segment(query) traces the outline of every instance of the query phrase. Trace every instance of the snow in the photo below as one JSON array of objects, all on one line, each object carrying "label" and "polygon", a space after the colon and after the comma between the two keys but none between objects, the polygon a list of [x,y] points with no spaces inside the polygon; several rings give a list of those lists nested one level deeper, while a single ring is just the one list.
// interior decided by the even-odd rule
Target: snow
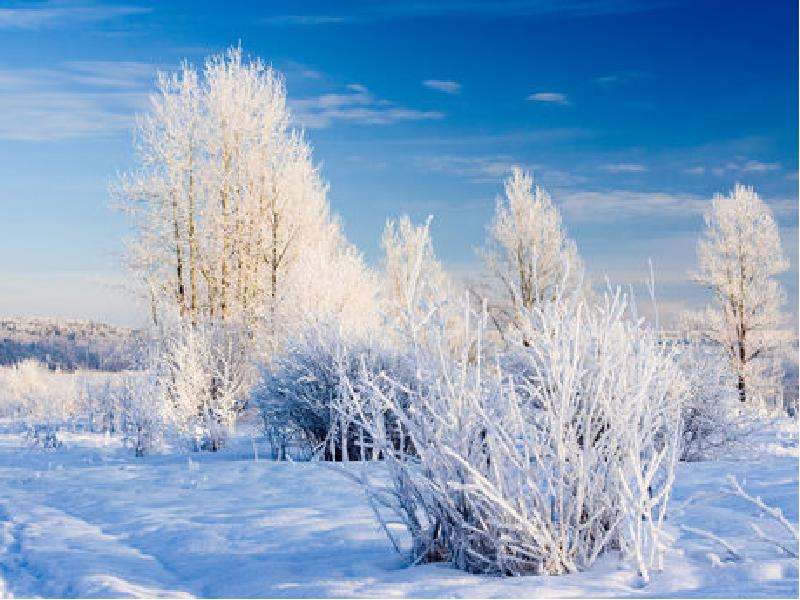
[{"label": "snow", "polygon": [[[360,489],[335,466],[318,463],[254,460],[250,438],[222,453],[174,454],[137,459],[113,437],[94,434],[64,434],[64,447],[50,452],[30,448],[12,426],[0,427],[0,597],[316,597],[333,596],[408,597],[621,597],[798,597],[798,562],[767,542],[758,541],[749,524],[754,522],[771,536],[789,542],[779,525],[742,498],[730,494],[726,476],[731,473],[751,495],[760,495],[768,505],[780,507],[792,524],[798,522],[798,467],[796,423],[781,430],[771,430],[759,447],[744,459],[680,464],[668,521],[675,540],[663,570],[645,587],[616,556],[606,556],[588,572],[568,576],[503,578],[470,575],[442,564],[407,567],[378,528]],[[693,531],[701,529],[720,537],[736,551],[736,560],[718,543]]]}]

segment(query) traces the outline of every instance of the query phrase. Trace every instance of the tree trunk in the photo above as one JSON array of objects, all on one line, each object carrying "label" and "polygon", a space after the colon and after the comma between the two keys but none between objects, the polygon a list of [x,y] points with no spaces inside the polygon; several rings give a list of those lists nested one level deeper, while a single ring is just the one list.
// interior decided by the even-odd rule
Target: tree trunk
[{"label": "tree trunk", "polygon": [[189,248],[189,273],[190,295],[190,313],[193,325],[196,325],[197,315],[197,268],[198,252],[195,225],[195,213],[194,182],[192,170],[192,164],[190,160],[189,187],[188,197],[189,203],[188,226]]},{"label": "tree trunk", "polygon": [[180,315],[183,316],[186,308],[185,303],[185,292],[183,278],[183,261],[178,213],[178,201],[177,194],[173,192],[172,199],[172,213],[174,240],[176,260],[176,297]]},{"label": "tree trunk", "polygon": [[221,265],[220,316],[224,321],[227,317],[228,307],[229,268],[228,263],[230,249],[229,230],[229,223],[230,183],[228,180],[230,176],[230,166],[231,160],[230,153],[226,152],[223,158],[224,172],[226,180],[221,191],[222,225],[222,250]]}]

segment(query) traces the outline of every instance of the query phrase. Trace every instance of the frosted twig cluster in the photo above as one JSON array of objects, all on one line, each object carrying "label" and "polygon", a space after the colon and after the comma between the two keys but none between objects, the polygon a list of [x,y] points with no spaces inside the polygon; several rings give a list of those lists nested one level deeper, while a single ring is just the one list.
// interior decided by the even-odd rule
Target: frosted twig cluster
[{"label": "frosted twig cluster", "polygon": [[388,468],[389,485],[371,480],[367,470],[361,480],[383,528],[391,535],[390,524],[399,520],[412,536],[411,561],[449,560],[467,571],[498,574],[567,573],[587,568],[606,550],[622,550],[645,580],[659,567],[666,544],[663,523],[680,447],[680,405],[683,393],[673,357],[648,329],[625,318],[625,299],[617,293],[597,305],[588,305],[576,295],[547,302],[526,313],[530,343],[517,349],[530,365],[533,376],[526,380],[502,372],[497,362],[485,357],[486,314],[465,309],[468,337],[460,355],[452,356],[446,342],[446,322],[434,314],[426,340],[413,356],[417,378],[409,384],[366,368],[356,377],[342,377],[350,392],[341,396],[351,404],[344,409],[357,416]]}]

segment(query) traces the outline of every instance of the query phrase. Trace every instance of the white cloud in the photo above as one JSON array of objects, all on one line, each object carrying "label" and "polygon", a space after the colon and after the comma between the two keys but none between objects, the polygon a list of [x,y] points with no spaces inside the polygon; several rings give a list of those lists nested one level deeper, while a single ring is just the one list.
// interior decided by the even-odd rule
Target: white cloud
[{"label": "white cloud", "polygon": [[[45,68],[0,69],[0,139],[39,141],[106,135],[130,128],[133,124],[133,115],[148,108],[147,97],[151,90],[156,69],[154,65],[129,61],[72,61]],[[411,109],[374,97],[363,84],[353,83],[342,93],[329,93],[311,98],[290,101],[298,122],[309,128],[322,128],[339,121],[371,125],[384,125],[404,121],[439,119],[445,117],[441,112]]]},{"label": "white cloud", "polygon": [[[297,77],[310,80],[321,80],[325,78],[324,73],[312,67],[300,62],[290,60],[280,63],[279,69],[289,78]],[[209,54],[212,52],[206,51],[202,54]]]},{"label": "white cloud", "polygon": [[317,129],[327,127],[337,121],[354,123],[364,125],[386,125],[403,121],[414,121],[444,118],[444,114],[438,111],[426,111],[407,108],[396,105],[390,101],[374,97],[365,86],[358,84],[348,84],[346,93],[327,93],[316,97],[294,100],[290,100],[290,105],[298,122],[306,127]]},{"label": "white cloud", "polygon": [[614,219],[621,217],[641,217],[657,215],[687,216],[700,213],[708,204],[708,198],[690,194],[676,194],[660,192],[643,192],[622,190],[604,192],[592,191],[573,191],[554,195],[556,202],[564,213],[574,220],[587,221]]},{"label": "white cloud", "polygon": [[572,186],[586,183],[585,178],[544,165],[536,164],[527,164],[507,154],[469,156],[446,154],[430,156],[416,156],[412,158],[412,163],[415,168],[427,172],[434,172],[466,178],[476,183],[491,183],[500,185],[502,181],[511,171],[514,166],[519,166],[533,173],[537,183],[547,188],[553,187]]},{"label": "white cloud", "polygon": [[365,85],[359,84],[349,84],[346,86],[348,90],[355,92],[359,94],[366,95],[368,94],[368,90]]},{"label": "white cloud", "polygon": [[17,29],[32,30],[62,28],[76,24],[83,24],[131,16],[150,12],[150,8],[120,5],[114,6],[102,5],[91,2],[63,2],[50,1],[33,5],[10,8],[0,8],[0,29]]},{"label": "white cloud", "polygon": [[721,177],[731,173],[741,173],[760,174],[778,171],[781,169],[781,164],[769,162],[764,162],[757,160],[745,159],[740,157],[711,168],[711,172],[716,176]]},{"label": "white cloud", "polygon": [[646,167],[640,164],[634,163],[617,163],[613,164],[609,164],[599,167],[603,170],[613,173],[639,173],[647,171]]},{"label": "white cloud", "polygon": [[0,139],[39,141],[103,135],[129,128],[133,122],[133,114],[146,107],[147,91],[155,71],[152,65],[136,62],[83,61],[63,63],[50,68],[0,69]]},{"label": "white cloud", "polygon": [[686,169],[685,172],[689,174],[696,175],[700,175],[698,176],[704,175],[706,171],[706,167],[698,165],[698,166],[691,167]]},{"label": "white cloud", "polygon": [[430,89],[449,94],[459,94],[462,87],[460,83],[452,80],[443,80],[430,79],[422,81],[422,85]]},{"label": "white cloud", "polygon": [[630,83],[635,80],[648,76],[646,73],[639,71],[624,71],[594,78],[593,82],[603,87],[611,87],[623,85]]},{"label": "white cloud", "polygon": [[[621,218],[661,217],[692,217],[701,215],[710,205],[711,197],[687,193],[645,192],[625,190],[605,191],[590,191],[581,190],[555,193],[554,199],[564,214],[576,221],[603,221]],[[778,218],[796,218],[798,208],[796,199],[784,198],[764,198]]]},{"label": "white cloud", "polygon": [[559,92],[538,92],[530,94],[527,98],[529,100],[545,103],[550,103],[562,105],[568,105],[569,101],[567,95]]},{"label": "white cloud", "polygon": [[780,169],[780,165],[776,163],[766,163],[758,161],[750,160],[745,163],[742,167],[742,170],[746,172],[764,172],[775,171]]},{"label": "white cloud", "polygon": [[326,15],[278,15],[274,16],[268,17],[259,20],[259,22],[266,25],[283,26],[308,26],[332,24],[343,23],[353,19],[348,16]]},{"label": "white cloud", "polygon": [[421,170],[465,177],[478,181],[499,181],[512,170],[513,166],[520,164],[508,155],[482,156],[469,157],[452,155],[438,155],[436,156],[418,156],[413,159],[414,165]]}]

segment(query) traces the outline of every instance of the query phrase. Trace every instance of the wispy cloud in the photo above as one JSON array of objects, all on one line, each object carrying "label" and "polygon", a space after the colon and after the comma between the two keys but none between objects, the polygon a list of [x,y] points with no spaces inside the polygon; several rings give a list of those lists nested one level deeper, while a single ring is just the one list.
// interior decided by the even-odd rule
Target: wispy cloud
[{"label": "wispy cloud", "polygon": [[622,217],[648,217],[656,215],[683,216],[700,214],[707,205],[709,199],[694,194],[678,194],[658,192],[644,192],[623,190],[613,191],[570,191],[557,194],[555,199],[562,211],[574,221],[591,221],[616,219]]},{"label": "wispy cloud", "polygon": [[325,74],[319,70],[300,62],[290,60],[279,64],[280,70],[288,77],[297,77],[310,80],[321,80],[325,78]]},{"label": "wispy cloud", "polygon": [[637,71],[624,71],[596,77],[592,80],[595,84],[608,88],[625,85],[646,76],[645,72]]},{"label": "wispy cloud", "polygon": [[412,158],[412,164],[416,169],[426,172],[434,172],[466,178],[475,183],[492,183],[498,185],[512,170],[515,165],[534,173],[537,182],[547,187],[573,186],[586,183],[586,178],[545,165],[527,163],[507,154],[467,156],[451,154],[416,156]]},{"label": "wispy cloud", "polygon": [[722,164],[718,164],[710,169],[711,173],[718,177],[721,177],[732,173],[749,174],[763,174],[778,171],[782,168],[780,164],[772,162],[764,162],[757,160],[738,158]]},{"label": "wispy cloud", "polygon": [[0,139],[40,141],[104,135],[126,129],[132,125],[134,113],[146,107],[147,92],[155,70],[152,65],[138,62],[82,61],[61,63],[50,68],[0,69]]},{"label": "wispy cloud", "polygon": [[349,139],[345,143],[352,144],[364,143],[373,146],[377,144],[393,146],[414,146],[421,147],[432,146],[448,149],[445,151],[455,153],[462,152],[466,146],[478,153],[485,151],[487,147],[500,148],[499,152],[505,152],[509,146],[525,146],[529,148],[533,146],[544,146],[556,143],[571,142],[596,138],[597,132],[579,128],[551,128],[549,129],[518,130],[492,133],[446,133],[438,132],[434,135],[414,135],[410,136],[372,139],[366,141],[362,139],[356,140]]},{"label": "wispy cloud", "polygon": [[342,23],[352,20],[352,16],[323,15],[279,15],[262,18],[259,22],[266,25],[283,26],[309,26]]},{"label": "wispy cloud", "polygon": [[706,167],[700,165],[689,167],[689,168],[685,169],[685,172],[692,175],[696,175],[701,176],[706,173]]},{"label": "wispy cloud", "polygon": [[468,178],[474,181],[498,181],[512,170],[515,165],[520,164],[509,155],[479,156],[437,155],[433,156],[418,156],[413,158],[414,166],[422,171],[443,173]]},{"label": "wispy cloud", "polygon": [[347,11],[340,10],[335,14],[326,13],[306,14],[281,14],[267,16],[260,20],[263,24],[275,26],[310,26],[390,20],[446,17],[455,15],[489,17],[527,16],[557,15],[561,17],[581,17],[646,11],[671,3],[669,0],[497,0],[490,2],[479,0],[446,0],[438,2],[420,2],[401,0],[386,0],[382,2],[357,4]]},{"label": "wispy cloud", "polygon": [[[683,218],[700,216],[710,205],[710,197],[689,193],[648,192],[624,190],[602,191],[590,191],[580,190],[554,193],[555,200],[566,216],[575,221],[604,221],[622,218],[665,217]],[[785,218],[797,215],[797,200],[789,198],[767,198],[766,202],[778,217]]]},{"label": "wispy cloud", "polygon": [[441,119],[445,115],[438,111],[413,109],[399,106],[388,100],[377,98],[362,84],[349,84],[345,93],[328,93],[315,97],[290,101],[290,105],[298,122],[306,127],[314,129],[325,128],[336,122],[348,122],[363,125],[388,125],[396,122]]},{"label": "wispy cloud", "polygon": [[151,9],[137,6],[119,5],[107,5],[91,2],[50,1],[33,3],[9,8],[0,8],[0,29],[18,29],[29,30],[62,28],[78,24],[84,24],[148,13]]},{"label": "wispy cloud", "polygon": [[607,164],[600,167],[602,170],[613,173],[641,173],[647,171],[647,168],[643,165],[635,163],[616,163],[612,164]]},{"label": "wispy cloud", "polygon": [[758,161],[751,160],[746,162],[742,167],[743,172],[758,172],[756,173],[776,171],[780,169],[780,165],[776,163],[766,163]]},{"label": "wispy cloud", "polygon": [[549,103],[561,105],[567,105],[570,103],[566,94],[557,92],[536,92],[531,94],[526,98],[529,100],[544,103]]},{"label": "wispy cloud", "polygon": [[446,80],[429,79],[422,81],[422,85],[430,89],[448,94],[459,94],[462,88],[461,84],[452,80]]}]

